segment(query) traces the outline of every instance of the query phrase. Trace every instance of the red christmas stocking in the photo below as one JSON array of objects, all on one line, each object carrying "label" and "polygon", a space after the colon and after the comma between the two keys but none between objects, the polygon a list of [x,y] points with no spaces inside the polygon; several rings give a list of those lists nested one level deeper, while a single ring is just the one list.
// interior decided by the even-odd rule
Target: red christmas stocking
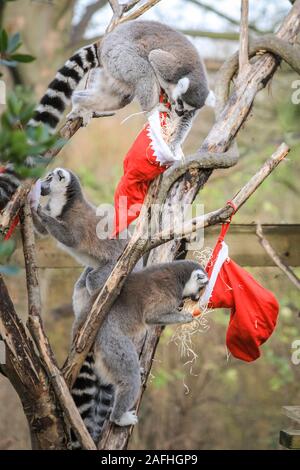
[{"label": "red christmas stocking", "polygon": [[[166,124],[167,113],[161,113],[155,111],[149,118],[149,122],[138,135],[126,156],[123,165],[124,173],[116,189],[114,198],[115,212],[114,230],[111,238],[115,237],[121,232],[128,227],[131,222],[137,218],[139,214],[150,184],[155,178],[166,170],[176,159],[163,139],[161,130]],[[163,103],[163,94],[159,100]]]},{"label": "red christmas stocking", "polygon": [[278,302],[272,293],[263,287],[244,269],[239,266],[232,260],[228,256],[228,247],[224,241],[225,235],[231,223],[223,224],[220,235],[209,262],[206,268],[210,280],[201,299],[201,304],[213,309],[218,308],[231,308],[229,325],[227,330],[226,339],[227,348],[234,357],[249,362],[257,359],[260,355],[259,346],[263,344],[271,335],[275,328],[279,310]]}]

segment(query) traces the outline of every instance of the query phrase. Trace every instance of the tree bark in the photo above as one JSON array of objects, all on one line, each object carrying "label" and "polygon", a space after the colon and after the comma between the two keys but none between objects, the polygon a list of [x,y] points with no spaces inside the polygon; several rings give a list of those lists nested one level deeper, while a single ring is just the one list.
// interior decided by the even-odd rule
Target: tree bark
[{"label": "tree bark", "polygon": [[32,342],[28,336],[23,324],[16,314],[13,304],[1,275],[0,277],[0,334],[5,342],[6,348],[6,364],[1,366],[6,376],[17,392],[20,398],[28,423],[30,431],[32,446],[33,449],[66,449],[67,441],[67,435],[63,417],[53,392],[49,389],[49,385],[47,377],[41,365],[39,358],[36,353]]}]

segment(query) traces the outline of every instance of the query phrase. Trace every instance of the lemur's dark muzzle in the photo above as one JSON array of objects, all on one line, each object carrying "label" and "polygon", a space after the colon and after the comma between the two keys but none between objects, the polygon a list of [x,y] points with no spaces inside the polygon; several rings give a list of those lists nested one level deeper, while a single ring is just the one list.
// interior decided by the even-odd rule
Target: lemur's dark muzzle
[{"label": "lemur's dark muzzle", "polygon": [[184,110],[178,109],[175,108],[175,111],[178,116],[181,117],[185,114]]},{"label": "lemur's dark muzzle", "polygon": [[50,185],[47,183],[46,182],[42,182],[41,185],[41,194],[42,196],[46,196],[50,194]]}]

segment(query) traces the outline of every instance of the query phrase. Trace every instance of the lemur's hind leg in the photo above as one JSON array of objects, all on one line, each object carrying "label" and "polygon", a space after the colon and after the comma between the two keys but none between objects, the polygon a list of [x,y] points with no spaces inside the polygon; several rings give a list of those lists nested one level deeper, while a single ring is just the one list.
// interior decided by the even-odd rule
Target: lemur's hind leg
[{"label": "lemur's hind leg", "polygon": [[155,72],[148,59],[141,57],[140,51],[134,49],[131,44],[126,43],[120,44],[114,44],[107,47],[102,51],[102,62],[104,67],[107,72],[116,82],[123,85],[123,87],[131,89],[134,95],[138,100],[143,111],[150,112],[159,102],[160,87]]},{"label": "lemur's hind leg", "polygon": [[119,83],[107,74],[101,69],[98,77],[94,81],[91,88],[75,91],[72,98],[72,110],[67,117],[70,119],[75,119],[79,117],[83,119],[83,125],[87,125],[92,118],[94,113],[100,113],[119,110],[131,102],[133,97],[132,90],[124,87],[122,83]]},{"label": "lemur's hind leg", "polygon": [[[109,372],[109,376],[115,388],[114,402],[109,420],[120,426],[125,426],[137,424],[138,419],[135,413],[132,409],[136,402],[141,385],[141,381],[140,368],[138,356],[133,343],[128,337],[124,336],[118,331],[113,336],[111,335],[108,341],[104,341],[105,334],[99,338],[98,346],[95,344],[95,366],[100,376],[105,374],[105,369]],[[96,353],[98,348],[99,354]]]}]

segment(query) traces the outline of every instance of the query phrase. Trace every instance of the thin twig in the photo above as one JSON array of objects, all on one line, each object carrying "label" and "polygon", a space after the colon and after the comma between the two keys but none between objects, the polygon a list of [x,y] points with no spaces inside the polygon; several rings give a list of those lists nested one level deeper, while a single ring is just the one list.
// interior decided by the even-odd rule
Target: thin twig
[{"label": "thin twig", "polygon": [[266,252],[274,262],[284,273],[295,286],[300,290],[300,280],[294,272],[282,259],[276,252],[269,242],[264,236],[261,224],[257,224],[256,235],[258,236],[260,244],[264,248]]},{"label": "thin twig", "polygon": [[25,263],[28,298],[28,309],[29,313],[28,320],[28,326],[37,347],[51,383],[55,391],[58,400],[65,414],[70,425],[73,429],[79,441],[84,449],[93,450],[97,449],[84,424],[61,372],[56,362],[48,339],[44,330],[41,318],[41,302],[38,275],[38,270],[36,264],[35,243],[34,230],[30,206],[27,200],[21,212],[21,230]]},{"label": "thin twig", "polygon": [[123,16],[119,21],[119,24],[123,23],[126,21],[130,21],[136,19],[142,15],[162,0],[148,0],[147,2],[142,5],[138,8],[133,11],[133,12]]},{"label": "thin twig", "polygon": [[239,78],[246,72],[249,65],[249,59],[248,55],[249,45],[248,19],[249,13],[249,0],[241,0],[241,12],[240,35],[239,58]]}]

